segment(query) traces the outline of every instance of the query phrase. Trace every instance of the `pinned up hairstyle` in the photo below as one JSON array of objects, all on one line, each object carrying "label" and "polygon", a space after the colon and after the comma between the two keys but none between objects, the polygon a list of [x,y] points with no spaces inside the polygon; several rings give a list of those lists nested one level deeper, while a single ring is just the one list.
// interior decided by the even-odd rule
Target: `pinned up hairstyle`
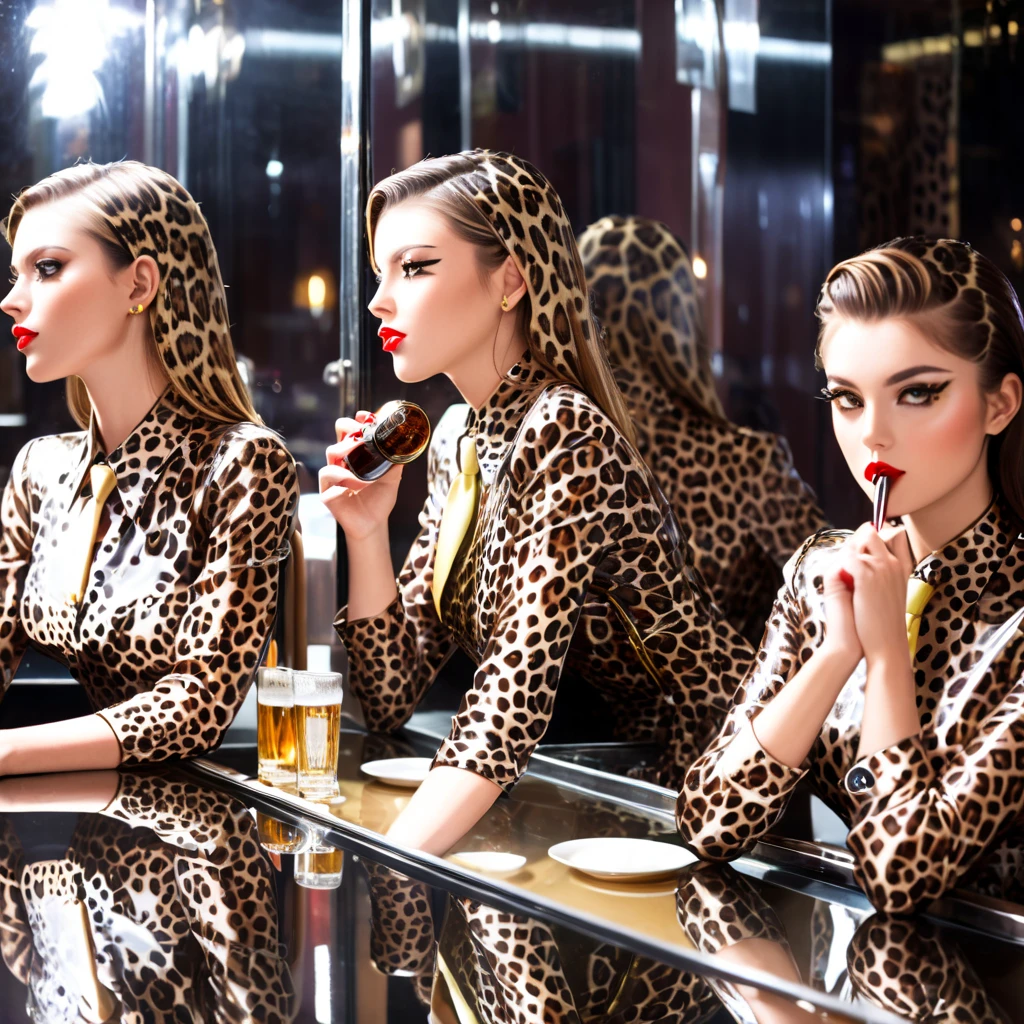
[{"label": "pinned up hairstyle", "polygon": [[[71,197],[79,197],[86,206],[92,236],[99,242],[114,269],[123,269],[144,254],[156,260],[160,274],[159,292],[148,310],[153,348],[174,391],[205,417],[221,422],[261,422],[237,368],[228,322],[224,287],[207,223],[194,199],[175,178],[161,170],[132,160],[105,164],[84,163],[58,171],[20,192],[2,226],[9,244],[13,245],[22,217],[33,208]],[[70,412],[80,427],[88,428],[93,408],[84,383],[77,375],[67,378],[67,399]]]},{"label": "pinned up hairstyle", "polygon": [[[820,325],[814,364],[822,369],[821,350],[843,320],[870,322],[896,318],[911,323],[941,348],[978,365],[981,388],[988,393],[998,388],[1007,374],[1017,374],[1024,382],[1024,319],[1014,287],[996,265],[962,241],[909,237],[896,239],[840,263],[831,270],[823,285],[816,310]],[[1020,519],[1024,522],[1024,406],[1001,434],[989,440],[988,471],[994,485]]]}]

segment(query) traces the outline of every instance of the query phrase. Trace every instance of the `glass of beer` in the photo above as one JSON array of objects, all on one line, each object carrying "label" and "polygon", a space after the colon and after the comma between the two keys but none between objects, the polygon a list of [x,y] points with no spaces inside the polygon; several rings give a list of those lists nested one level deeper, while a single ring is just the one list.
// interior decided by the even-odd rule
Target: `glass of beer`
[{"label": "glass of beer", "polygon": [[337,794],[337,769],[339,750],[343,676],[341,674],[297,670],[292,673],[294,693],[298,779],[298,787],[301,795],[313,797]]},{"label": "glass of beer", "polygon": [[257,809],[257,825],[260,844],[265,849],[271,852],[282,853],[294,853],[298,851],[305,845],[307,837],[301,828],[291,823],[285,822]]},{"label": "glass of beer", "polygon": [[283,667],[262,668],[257,672],[257,710],[258,778],[271,784],[296,783],[296,749],[294,704],[292,670]]},{"label": "glass of beer", "polygon": [[311,889],[335,889],[341,886],[343,862],[343,851],[330,845],[318,834],[314,834],[311,844],[305,849],[297,853],[294,874],[296,884]]}]

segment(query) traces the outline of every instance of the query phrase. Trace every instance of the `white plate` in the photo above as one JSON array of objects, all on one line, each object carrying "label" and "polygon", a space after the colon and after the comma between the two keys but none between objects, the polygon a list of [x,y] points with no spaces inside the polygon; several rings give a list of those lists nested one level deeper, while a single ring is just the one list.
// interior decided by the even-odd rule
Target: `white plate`
[{"label": "white plate", "polygon": [[644,839],[622,838],[594,838],[569,841],[554,845],[548,851],[548,855],[558,862],[583,873],[602,879],[644,881],[668,877],[697,861],[697,857],[683,847]]},{"label": "white plate", "polygon": [[361,765],[361,770],[377,780],[391,785],[405,787],[417,787],[424,781],[430,769],[433,759],[422,757],[408,757],[386,759],[368,762]]},{"label": "white plate", "polygon": [[465,851],[456,853],[450,855],[450,859],[472,870],[495,875],[507,875],[515,873],[522,869],[526,863],[526,856],[497,851]]}]

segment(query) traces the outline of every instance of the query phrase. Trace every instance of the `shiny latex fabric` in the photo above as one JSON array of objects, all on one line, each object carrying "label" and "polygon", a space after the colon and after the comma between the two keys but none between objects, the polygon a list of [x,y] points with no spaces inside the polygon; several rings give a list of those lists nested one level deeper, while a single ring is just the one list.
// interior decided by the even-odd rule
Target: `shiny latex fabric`
[{"label": "shiny latex fabric", "polygon": [[[704,858],[729,859],[749,849],[779,818],[796,783],[806,774],[821,795],[851,827],[847,843],[857,859],[857,878],[876,908],[905,913],[989,870],[989,860],[1001,858],[1003,845],[1016,843],[1024,822],[1024,635],[1021,629],[1024,601],[1024,537],[1014,516],[997,500],[972,526],[918,564],[913,574],[936,588],[923,614],[913,667],[921,732],[858,760],[858,748],[864,701],[865,663],[861,662],[837,698],[805,763],[796,770],[776,760],[751,737],[756,752],[743,761],[729,755],[731,741],[742,732],[753,732],[752,721],[821,643],[824,634],[823,573],[847,535],[836,531],[811,538],[790,563],[759,652],[717,740],[690,768],[677,804],[677,820],[684,839]],[[874,780],[867,788],[850,793],[843,782],[850,768],[863,766]]]},{"label": "shiny latex fabric", "polygon": [[[677,786],[687,765],[712,735],[751,657],[747,644],[719,618],[699,577],[693,572],[689,548],[646,467],[607,417],[577,388],[557,383],[527,355],[480,409],[453,406],[434,431],[428,462],[428,498],[420,517],[420,531],[398,579],[398,597],[382,614],[352,622],[341,612],[335,624],[348,649],[350,680],[371,731],[393,731],[405,722],[457,644],[479,667],[433,763],[470,769],[508,790],[518,779],[549,721],[563,669],[580,676],[612,709],[624,738],[660,744],[659,761],[647,769],[650,779]],[[474,436],[483,489],[475,528],[448,580],[439,619],[431,593],[438,526],[454,472],[461,437]]]},{"label": "shiny latex fabric", "polygon": [[[37,438],[18,454],[0,507],[0,684],[5,692],[27,644],[65,664],[120,741],[123,763],[202,753],[217,744],[245,696],[273,624],[280,573],[298,496],[294,462],[275,433],[250,423],[228,425],[203,418],[169,388],[117,450],[105,452],[94,420],[89,431]],[[78,519],[91,494],[90,467],[106,463],[116,475],[116,489],[107,501],[85,593],[77,606],[67,603],[68,563],[82,563],[69,522]]]},{"label": "shiny latex fabric", "polygon": [[807,536],[828,525],[813,493],[796,472],[788,444],[782,436],[735,426],[727,420],[714,388],[710,354],[704,335],[696,280],[685,248],[664,224],[644,217],[602,217],[580,235],[580,251],[609,359],[631,413],[639,452],[651,469],[690,541],[695,563],[728,621],[752,643],[758,644],[782,578],[782,567]]},{"label": "shiny latex fabric", "polygon": [[[24,815],[0,815],[0,950],[8,970],[28,989],[28,1003],[41,1020],[78,1020],[82,994],[98,982],[116,1007],[115,1020],[176,1024],[255,1020],[279,1024],[295,1019],[296,1001],[289,963],[279,955],[279,917],[272,865],[259,845],[256,825],[244,805],[183,775],[170,773],[101,773],[114,779],[111,799],[101,811],[80,814],[67,848],[54,858],[26,862],[17,828]],[[68,899],[84,900],[88,911],[88,936],[62,926],[62,908]],[[94,953],[93,980],[83,976],[83,943],[90,940]]]}]

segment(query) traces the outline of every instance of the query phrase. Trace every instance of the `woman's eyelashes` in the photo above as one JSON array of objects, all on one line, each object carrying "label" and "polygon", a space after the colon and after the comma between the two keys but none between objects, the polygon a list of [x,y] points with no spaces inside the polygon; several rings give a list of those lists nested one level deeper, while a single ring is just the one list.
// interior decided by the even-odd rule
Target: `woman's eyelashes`
[{"label": "woman's eyelashes", "polygon": [[408,279],[424,274],[427,268],[435,265],[441,262],[440,258],[420,260],[412,260],[404,259],[401,264],[403,276]]},{"label": "woman's eyelashes", "polygon": [[[63,265],[60,261],[53,259],[44,259],[38,261],[33,265],[36,272],[37,278],[41,280],[47,278],[52,277],[60,271]],[[17,284],[18,274],[13,269],[9,280],[12,285]]]},{"label": "woman's eyelashes", "polygon": [[[926,406],[932,404],[937,398],[952,382],[950,379],[940,383],[915,383],[901,389],[897,398],[898,403],[911,406]],[[848,411],[863,407],[863,400],[851,390],[842,388],[832,389],[826,387],[821,389],[822,399],[830,403],[834,403],[841,410]]]}]

